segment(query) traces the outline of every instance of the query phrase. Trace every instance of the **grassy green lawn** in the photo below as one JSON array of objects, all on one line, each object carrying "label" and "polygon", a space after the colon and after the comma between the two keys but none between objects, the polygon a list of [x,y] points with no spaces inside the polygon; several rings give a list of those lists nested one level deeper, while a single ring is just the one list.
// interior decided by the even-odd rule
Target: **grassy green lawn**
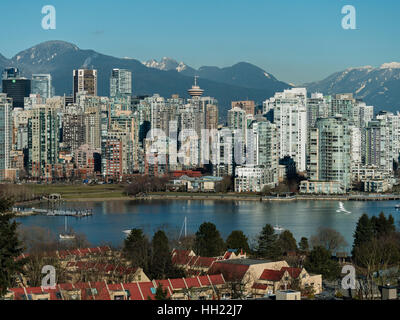
[{"label": "grassy green lawn", "polygon": [[126,195],[124,192],[124,186],[115,184],[93,185],[56,185],[36,184],[27,185],[35,194],[42,195],[46,195],[54,193],[62,194],[61,195],[63,199],[70,199],[83,198],[87,199],[94,198],[116,198],[125,197]]}]

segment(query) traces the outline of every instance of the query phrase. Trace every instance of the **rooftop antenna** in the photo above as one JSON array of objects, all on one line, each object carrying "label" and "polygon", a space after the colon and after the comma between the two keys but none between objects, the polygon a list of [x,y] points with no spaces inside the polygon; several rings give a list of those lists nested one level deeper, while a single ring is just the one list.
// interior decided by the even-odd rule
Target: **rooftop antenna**
[{"label": "rooftop antenna", "polygon": [[195,84],[193,85],[197,86],[197,78],[200,77],[196,75],[195,77],[194,75],[194,80]]}]

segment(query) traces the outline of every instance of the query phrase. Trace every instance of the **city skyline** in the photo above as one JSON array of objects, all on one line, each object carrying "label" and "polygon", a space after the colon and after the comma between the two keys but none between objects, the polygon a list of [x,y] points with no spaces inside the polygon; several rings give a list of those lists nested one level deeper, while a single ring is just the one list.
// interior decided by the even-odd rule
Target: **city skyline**
[{"label": "city skyline", "polygon": [[212,3],[204,0],[200,6],[177,0],[172,7],[157,1],[139,2],[118,1],[118,5],[111,3],[96,3],[96,10],[89,10],[94,6],[91,1],[74,6],[74,1],[67,3],[55,0],[51,4],[56,8],[57,26],[55,30],[42,30],[41,25],[43,4],[21,1],[17,4],[7,1],[0,4],[2,12],[18,12],[23,10],[32,13],[16,24],[11,20],[13,15],[6,16],[2,21],[3,30],[8,30],[1,35],[7,44],[0,53],[9,58],[22,50],[48,40],[58,39],[74,43],[83,49],[92,48],[105,54],[121,57],[130,57],[142,61],[167,56],[196,68],[206,65],[226,67],[243,60],[254,64],[273,74],[280,80],[299,85],[307,82],[321,80],[333,72],[365,65],[379,66],[385,63],[400,60],[398,56],[399,44],[393,41],[398,24],[395,15],[400,6],[396,1],[386,1],[384,6],[377,1],[354,1],[350,4],[356,8],[357,30],[344,30],[341,25],[343,1],[295,3],[290,2],[254,1],[251,6],[243,3]]}]

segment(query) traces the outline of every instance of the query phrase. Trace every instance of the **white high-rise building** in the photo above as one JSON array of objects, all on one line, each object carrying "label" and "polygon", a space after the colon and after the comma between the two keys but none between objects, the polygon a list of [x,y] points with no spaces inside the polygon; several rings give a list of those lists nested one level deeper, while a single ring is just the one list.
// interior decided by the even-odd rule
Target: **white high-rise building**
[{"label": "white high-rise building", "polygon": [[388,150],[391,161],[399,162],[400,148],[400,113],[395,114],[388,112],[381,111],[376,117],[377,120],[383,121],[383,125],[385,126],[387,130]]},{"label": "white high-rise building", "polygon": [[265,113],[272,111],[273,115],[273,122],[276,124],[278,132],[278,138],[280,149],[280,158],[287,156],[291,157],[296,163],[297,170],[301,172],[306,171],[306,165],[307,125],[307,92],[305,88],[292,88],[276,94],[264,103]]},{"label": "white high-rise building", "polygon": [[10,154],[12,147],[13,124],[12,121],[12,101],[9,97],[8,99],[6,94],[0,94],[0,181],[4,181],[6,174],[6,170],[10,168]]},{"label": "white high-rise building", "polygon": [[350,151],[351,153],[351,166],[353,167],[357,166],[362,163],[362,140],[363,142],[362,135],[362,129],[356,126],[350,126],[350,135],[351,147]]},{"label": "white high-rise building", "polygon": [[228,111],[228,128],[232,131],[233,136],[234,154],[234,159],[235,163],[240,165],[244,163],[245,159],[245,144],[246,138],[247,124],[246,111],[238,107],[234,107]]},{"label": "white high-rise building", "polygon": [[365,128],[367,126],[368,122],[372,120],[374,115],[374,107],[372,106],[367,106],[365,102],[359,101],[357,101],[353,108],[354,124],[359,127],[361,128]]},{"label": "white high-rise building", "polygon": [[326,181],[338,182],[346,189],[350,188],[351,176],[351,132],[347,120],[338,115],[338,117],[322,118],[317,120],[315,128],[311,129],[310,150],[311,150],[310,159],[309,174],[310,180],[328,182]]},{"label": "white high-rise building", "polygon": [[322,93],[312,93],[310,98],[307,99],[307,113],[308,129],[309,129],[315,126],[316,120],[319,118],[327,118],[329,115],[329,111],[331,102],[331,98],[330,96],[324,97]]}]

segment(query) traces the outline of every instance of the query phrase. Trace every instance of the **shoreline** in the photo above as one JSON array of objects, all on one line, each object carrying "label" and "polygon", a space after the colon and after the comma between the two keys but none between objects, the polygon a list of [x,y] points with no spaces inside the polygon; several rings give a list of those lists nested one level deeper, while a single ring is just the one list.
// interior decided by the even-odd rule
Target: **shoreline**
[{"label": "shoreline", "polygon": [[[130,201],[173,200],[208,200],[231,201],[248,201],[269,202],[308,201],[385,201],[393,201],[400,200],[400,195],[388,194],[390,195],[349,195],[316,196],[298,195],[287,197],[276,197],[247,195],[238,195],[228,194],[224,195],[206,194],[195,194],[191,195],[187,194],[170,194],[166,193],[164,194],[150,194],[146,196],[136,197],[122,196],[124,197],[113,197],[73,198],[61,199],[61,202],[80,202],[93,201],[97,202],[104,201]],[[15,205],[22,205],[46,202],[48,200],[28,200],[30,201],[16,202]]]}]

